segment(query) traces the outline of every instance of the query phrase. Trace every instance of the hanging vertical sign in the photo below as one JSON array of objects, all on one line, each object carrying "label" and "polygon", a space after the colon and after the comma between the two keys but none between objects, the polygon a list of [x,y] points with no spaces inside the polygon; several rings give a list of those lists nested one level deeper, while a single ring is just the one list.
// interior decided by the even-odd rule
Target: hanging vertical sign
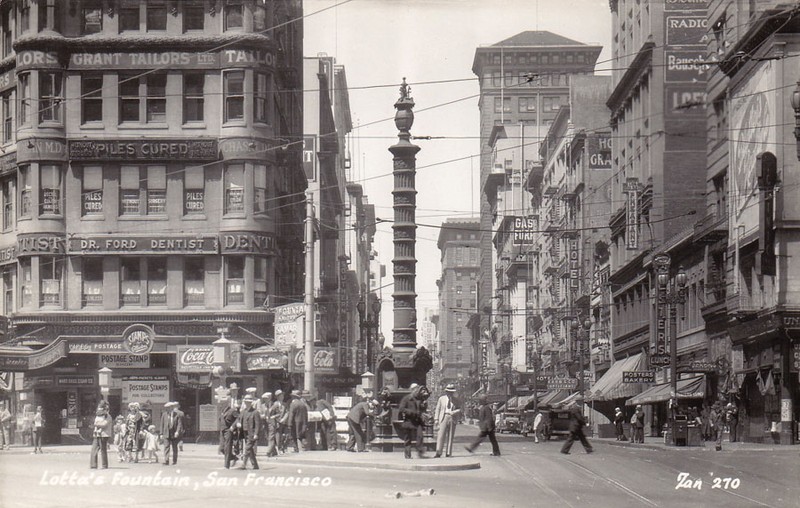
[{"label": "hanging vertical sign", "polygon": [[627,195],[626,208],[626,226],[625,230],[626,242],[626,250],[638,250],[639,246],[639,215],[641,187],[637,178],[628,178],[623,185],[623,192]]},{"label": "hanging vertical sign", "polygon": [[579,286],[580,266],[579,258],[578,240],[576,239],[570,239],[569,266],[570,288],[576,291]]},{"label": "hanging vertical sign", "polygon": [[671,261],[670,255],[663,253],[653,257],[653,266],[655,266],[657,294],[656,317],[656,337],[654,351],[650,356],[650,367],[665,366],[670,364],[670,357],[667,350],[666,332],[667,308],[667,287],[662,282],[664,278],[658,275],[668,275]]}]

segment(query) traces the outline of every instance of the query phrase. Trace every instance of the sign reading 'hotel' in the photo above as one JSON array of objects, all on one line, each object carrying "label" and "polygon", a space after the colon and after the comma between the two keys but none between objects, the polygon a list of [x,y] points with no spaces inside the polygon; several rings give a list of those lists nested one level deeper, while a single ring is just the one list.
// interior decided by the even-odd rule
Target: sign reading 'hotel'
[{"label": "sign reading 'hotel'", "polygon": [[182,140],[161,139],[153,140],[69,140],[68,151],[71,160],[171,160],[176,159],[201,161],[214,160],[218,158],[218,144],[216,139],[188,139]]}]

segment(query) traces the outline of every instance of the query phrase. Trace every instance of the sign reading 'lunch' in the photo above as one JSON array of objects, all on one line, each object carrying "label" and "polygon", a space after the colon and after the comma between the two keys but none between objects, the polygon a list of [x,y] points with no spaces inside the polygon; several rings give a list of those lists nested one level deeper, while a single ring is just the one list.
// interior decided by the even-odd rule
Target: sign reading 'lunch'
[{"label": "sign reading 'lunch'", "polygon": [[219,157],[217,139],[188,139],[184,140],[164,139],[148,141],[142,140],[104,140],[69,140],[68,145],[69,157],[73,160],[167,160],[175,159],[201,161],[215,160]]}]

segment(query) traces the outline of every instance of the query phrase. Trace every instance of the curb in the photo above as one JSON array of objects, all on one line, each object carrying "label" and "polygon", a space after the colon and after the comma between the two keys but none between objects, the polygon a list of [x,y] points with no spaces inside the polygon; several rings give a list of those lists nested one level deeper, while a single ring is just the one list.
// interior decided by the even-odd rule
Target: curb
[{"label": "curb", "polygon": [[[689,450],[698,451],[715,452],[713,443],[708,446],[678,446],[656,445],[644,443],[645,444],[634,444],[629,442],[609,441],[599,439],[592,442],[603,443],[612,446],[634,449],[642,449],[662,451],[674,451]],[[721,452],[734,452],[738,453],[749,452],[786,452],[795,450],[794,446],[776,447],[726,447],[724,442]]]},{"label": "curb", "polygon": [[[275,461],[263,462],[264,458],[259,458],[261,463],[267,464],[281,464],[297,466],[310,466],[360,468],[406,471],[432,471],[445,472],[471,470],[480,469],[481,465],[479,461],[464,462],[453,464],[442,463],[440,464],[423,464],[412,460],[408,463],[364,462],[355,462],[336,460],[305,459],[290,458],[282,458]],[[191,459],[210,460],[220,460],[222,457],[200,456],[192,456]]]}]

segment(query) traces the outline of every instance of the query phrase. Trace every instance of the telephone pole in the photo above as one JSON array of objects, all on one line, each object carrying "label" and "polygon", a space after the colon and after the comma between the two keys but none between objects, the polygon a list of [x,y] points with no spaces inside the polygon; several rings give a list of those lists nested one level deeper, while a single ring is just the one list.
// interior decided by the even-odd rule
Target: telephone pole
[{"label": "telephone pole", "polygon": [[306,194],[305,245],[305,304],[304,355],[305,359],[304,368],[304,390],[311,392],[314,386],[314,330],[315,316],[314,307],[315,303],[314,296],[314,233],[315,213],[313,199],[313,192],[309,191]]}]

